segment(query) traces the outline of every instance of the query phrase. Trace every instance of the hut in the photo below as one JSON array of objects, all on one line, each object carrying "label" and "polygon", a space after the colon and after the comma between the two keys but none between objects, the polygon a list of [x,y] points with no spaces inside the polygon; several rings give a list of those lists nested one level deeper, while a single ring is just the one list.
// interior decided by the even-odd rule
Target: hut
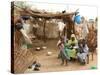
[{"label": "hut", "polygon": [[[11,63],[11,69],[12,73],[22,73],[31,65],[32,65],[35,60],[35,55],[34,57],[31,51],[32,50],[25,48],[27,49],[21,49],[21,42],[23,42],[19,39],[24,37],[22,35],[20,32],[21,31],[15,30],[15,27],[16,21],[20,20],[20,16],[22,15],[26,15],[25,13],[26,13],[32,17],[35,18],[40,18],[42,19],[43,29],[43,34],[44,36],[43,37],[45,43],[46,39],[46,33],[45,31],[47,20],[52,19],[62,19],[63,21],[66,25],[66,26],[63,31],[63,35],[67,34],[67,38],[70,39],[71,34],[74,33],[75,33],[74,22],[72,19],[72,18],[75,13],[76,12],[68,13],[60,13],[54,14],[46,12],[47,13],[42,13],[38,12],[38,13],[31,10],[24,9],[17,6],[12,2],[11,5],[12,3],[11,18],[11,32],[12,36],[11,41],[12,41],[11,50],[11,60],[12,58]],[[24,14],[22,14],[22,13],[24,10]]]}]

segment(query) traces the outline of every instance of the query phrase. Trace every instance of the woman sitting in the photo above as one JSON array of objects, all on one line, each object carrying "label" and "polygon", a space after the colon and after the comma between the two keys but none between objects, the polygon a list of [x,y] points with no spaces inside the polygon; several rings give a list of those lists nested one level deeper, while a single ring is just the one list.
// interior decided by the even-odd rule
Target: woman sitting
[{"label": "woman sitting", "polygon": [[68,41],[65,45],[65,49],[64,49],[66,53],[66,54],[69,58],[71,60],[72,59],[76,59],[76,48],[74,47],[77,47],[78,41],[77,42],[76,38],[74,34],[72,34],[70,40],[68,40]]},{"label": "woman sitting", "polygon": [[84,65],[85,64],[87,59],[88,53],[89,48],[88,47],[85,40],[83,38],[82,42],[79,42],[78,45],[79,46],[78,50],[77,57],[81,65],[82,63]]}]

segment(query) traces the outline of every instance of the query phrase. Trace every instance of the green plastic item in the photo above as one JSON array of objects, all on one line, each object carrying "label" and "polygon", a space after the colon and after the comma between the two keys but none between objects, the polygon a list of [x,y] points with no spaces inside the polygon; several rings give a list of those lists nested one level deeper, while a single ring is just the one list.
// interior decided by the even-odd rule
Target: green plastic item
[{"label": "green plastic item", "polygon": [[92,66],[91,69],[97,69],[97,67],[96,66]]}]

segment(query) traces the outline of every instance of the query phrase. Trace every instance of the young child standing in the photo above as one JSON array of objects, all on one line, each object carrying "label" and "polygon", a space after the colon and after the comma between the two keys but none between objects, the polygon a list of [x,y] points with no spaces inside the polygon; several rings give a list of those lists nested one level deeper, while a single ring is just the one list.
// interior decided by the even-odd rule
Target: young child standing
[{"label": "young child standing", "polygon": [[57,44],[58,47],[60,51],[58,55],[58,58],[61,58],[62,62],[61,65],[63,65],[65,60],[67,66],[67,58],[66,54],[64,50],[64,38],[60,37],[60,39]]}]

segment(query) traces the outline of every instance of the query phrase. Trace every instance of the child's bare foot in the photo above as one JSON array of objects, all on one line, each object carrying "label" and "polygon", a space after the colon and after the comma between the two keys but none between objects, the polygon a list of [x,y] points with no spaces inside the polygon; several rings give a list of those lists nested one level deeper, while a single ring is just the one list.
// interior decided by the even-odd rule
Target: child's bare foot
[{"label": "child's bare foot", "polygon": [[63,65],[65,63],[63,62],[60,64]]},{"label": "child's bare foot", "polygon": [[68,66],[68,64],[65,64],[65,66]]},{"label": "child's bare foot", "polygon": [[66,64],[64,65],[68,66],[68,61],[66,59]]}]

